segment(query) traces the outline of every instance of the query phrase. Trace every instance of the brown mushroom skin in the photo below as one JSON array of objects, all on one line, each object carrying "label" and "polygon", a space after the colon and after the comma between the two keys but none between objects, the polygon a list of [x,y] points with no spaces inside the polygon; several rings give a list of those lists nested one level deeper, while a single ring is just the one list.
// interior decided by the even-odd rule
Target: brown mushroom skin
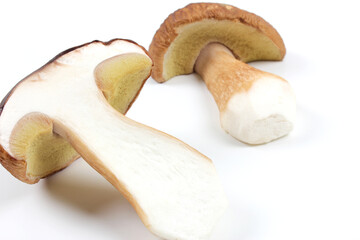
[{"label": "brown mushroom skin", "polygon": [[228,101],[234,93],[238,91],[243,92],[248,91],[251,87],[253,82],[256,81],[256,77],[264,73],[240,61],[236,60],[231,51],[221,44],[215,43],[210,43],[202,50],[197,60],[194,68],[196,73],[200,75],[206,84],[209,90],[212,94],[217,104],[220,111],[224,110]]},{"label": "brown mushroom skin", "polygon": [[[37,178],[32,178],[28,176],[27,177],[26,170],[27,166],[26,161],[22,160],[18,160],[9,155],[7,151],[6,152],[0,144],[0,162],[5,169],[9,171],[12,175],[21,181],[30,184],[34,184],[36,183],[41,179]],[[61,172],[62,169],[57,170]],[[43,176],[43,178],[47,177],[48,176]],[[69,161],[70,165],[72,161]],[[65,169],[68,166],[64,166]]]}]

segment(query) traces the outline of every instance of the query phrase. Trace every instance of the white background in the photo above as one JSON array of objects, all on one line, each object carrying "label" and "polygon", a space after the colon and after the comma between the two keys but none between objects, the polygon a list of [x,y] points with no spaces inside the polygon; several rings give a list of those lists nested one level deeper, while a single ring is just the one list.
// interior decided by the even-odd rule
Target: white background
[{"label": "white background", "polygon": [[[283,38],[287,49],[287,54],[283,62],[258,62],[251,65],[281,76],[288,80],[297,94],[298,114],[296,127],[290,135],[274,142],[260,146],[249,146],[235,140],[221,129],[217,107],[212,97],[199,77],[195,75],[177,77],[164,84],[158,84],[150,77],[127,116],[135,120],[171,134],[184,141],[209,157],[214,161],[230,202],[229,208],[214,230],[211,240],[341,240],[360,239],[360,130],[359,125],[360,83],[359,16],[356,1],[259,1],[223,1],[260,15],[277,29]],[[186,5],[189,1],[125,1],[119,0],[73,1],[9,1],[0,0],[0,99],[21,79],[67,48],[97,39],[106,41],[116,37],[132,39],[147,48],[160,24],[171,12]],[[81,159],[67,169],[35,185],[27,185],[12,177],[4,168],[0,166],[0,239],[52,239],[151,240],[156,239],[143,225],[129,203],[107,182]]]}]

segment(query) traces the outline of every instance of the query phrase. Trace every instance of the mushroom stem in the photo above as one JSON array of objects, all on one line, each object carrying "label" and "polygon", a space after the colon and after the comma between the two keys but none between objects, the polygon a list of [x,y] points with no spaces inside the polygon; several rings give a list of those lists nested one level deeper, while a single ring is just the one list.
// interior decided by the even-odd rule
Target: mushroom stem
[{"label": "mushroom stem", "polygon": [[226,201],[214,167],[210,160],[189,146],[173,137],[159,131],[138,123],[124,116],[112,108],[105,100],[101,101],[96,98],[89,98],[86,106],[70,108],[65,119],[54,119],[54,132],[67,139],[80,155],[95,169],[117,188],[128,200],[134,207],[146,226],[158,236],[168,239],[188,239],[189,235],[196,234],[197,239],[209,234],[218,217],[222,214]]},{"label": "mushroom stem", "polygon": [[212,94],[219,108],[222,127],[230,134],[234,137],[249,144],[259,144],[268,142],[281,137],[287,134],[292,130],[295,117],[295,97],[287,81],[278,76],[257,69],[237,59],[228,48],[221,44],[217,43],[210,43],[202,49],[196,61],[195,70],[204,80],[209,90]]},{"label": "mushroom stem", "polygon": [[223,45],[218,43],[210,43],[202,49],[202,50],[196,61],[195,70],[202,78],[206,84],[209,90],[212,94],[221,112],[226,106],[226,104],[234,92],[241,90],[247,91],[251,86],[252,83],[261,71],[256,69],[245,63],[236,59],[235,57],[229,49]]}]

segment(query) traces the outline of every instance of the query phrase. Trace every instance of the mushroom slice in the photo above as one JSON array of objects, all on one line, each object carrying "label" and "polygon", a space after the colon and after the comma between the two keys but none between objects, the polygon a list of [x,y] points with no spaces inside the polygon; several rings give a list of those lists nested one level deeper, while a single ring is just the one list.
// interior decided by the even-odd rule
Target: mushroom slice
[{"label": "mushroom slice", "polygon": [[289,84],[283,78],[255,69],[245,63],[258,60],[282,60],[286,52],[284,44],[278,32],[268,23],[260,17],[256,15],[229,5],[213,3],[195,3],[178,10],[171,14],[158,29],[149,48],[149,52],[154,62],[152,77],[159,82],[164,82],[175,76],[183,74],[189,74],[195,71],[202,77],[213,96],[219,108],[221,124],[224,130],[239,140],[251,144],[262,144],[286,135],[292,130],[295,119],[296,107],[294,94]]},{"label": "mushroom slice", "polygon": [[3,166],[19,179],[28,183],[35,183],[41,178],[67,166],[78,154],[82,157],[124,195],[133,206],[144,223],[152,232],[162,238],[171,239],[205,239],[226,207],[227,202],[214,166],[209,159],[181,141],[164,133],[131,120],[123,115],[133,102],[144,83],[151,73],[152,61],[143,48],[133,42],[126,40],[116,39],[105,43],[97,41],[67,50],[17,84],[2,102],[0,120],[0,159]]}]

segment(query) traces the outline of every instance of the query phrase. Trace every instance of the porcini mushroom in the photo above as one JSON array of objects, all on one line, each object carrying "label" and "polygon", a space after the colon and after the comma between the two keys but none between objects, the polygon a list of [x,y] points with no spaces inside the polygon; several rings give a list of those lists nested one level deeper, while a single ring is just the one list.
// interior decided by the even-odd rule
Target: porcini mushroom
[{"label": "porcini mushroom", "polygon": [[213,3],[195,3],[178,10],[168,16],[156,33],[149,48],[150,55],[154,61],[152,77],[159,82],[164,82],[175,76],[195,72],[202,77],[215,100],[220,112],[220,119],[223,129],[237,139],[250,144],[262,144],[284,136],[292,130],[295,119],[296,106],[294,94],[288,82],[280,77],[254,68],[245,63],[258,60],[282,60],[285,54],[285,47],[282,39],[276,30],[268,23],[260,17],[256,15],[229,5]]},{"label": "porcini mushroom", "polygon": [[143,48],[133,42],[126,40],[116,39],[105,43],[96,41],[67,50],[17,84],[2,102],[0,120],[0,161],[14,176],[25,182],[34,183],[43,177],[67,166],[79,154],[125,196],[135,209],[145,225],[157,236],[168,239],[202,239],[209,235],[214,225],[226,207],[227,202],[216,172],[211,160],[179,140],[166,134],[131,120],[123,115],[134,100],[140,89],[151,73],[152,61]]}]

